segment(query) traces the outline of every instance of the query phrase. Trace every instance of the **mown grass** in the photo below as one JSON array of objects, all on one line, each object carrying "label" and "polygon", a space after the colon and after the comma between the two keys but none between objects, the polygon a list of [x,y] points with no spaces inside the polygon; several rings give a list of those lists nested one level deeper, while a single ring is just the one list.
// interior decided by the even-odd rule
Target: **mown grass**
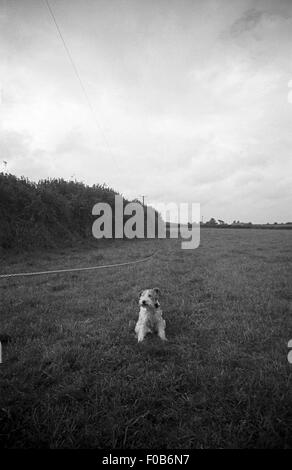
[{"label": "mown grass", "polygon": [[[123,241],[101,245],[99,249],[80,249],[41,253],[34,256],[8,257],[1,263],[1,272],[102,264],[146,256],[159,247],[159,252],[155,259],[135,266],[98,271],[27,278],[0,280],[1,310],[1,333],[11,336],[11,341],[3,346],[3,363],[1,367],[1,416],[0,439],[3,447],[104,448],[291,448],[291,366],[287,360],[287,343],[292,337],[291,308],[291,247],[292,235],[291,231],[221,230],[203,229],[201,245],[197,250],[181,250],[179,240]],[[167,323],[168,344],[150,336],[139,346],[127,323],[137,317],[137,292],[148,286],[159,286],[163,293],[162,305]]]}]

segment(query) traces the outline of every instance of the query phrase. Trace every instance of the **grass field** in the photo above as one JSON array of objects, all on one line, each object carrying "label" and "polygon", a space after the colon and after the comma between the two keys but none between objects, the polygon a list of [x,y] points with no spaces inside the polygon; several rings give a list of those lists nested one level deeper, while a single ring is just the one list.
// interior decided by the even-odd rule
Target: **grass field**
[{"label": "grass field", "polygon": [[[6,257],[1,264],[1,273],[93,265],[134,259],[160,250],[155,258],[135,266],[89,272],[0,280],[1,319],[0,333],[10,335],[11,341],[3,346],[3,363],[0,367],[1,375],[1,443],[2,447],[104,448],[292,448],[291,404],[291,379],[292,365],[287,362],[287,343],[292,337],[292,296],[291,279],[292,257],[292,232],[283,230],[221,230],[203,229],[201,233],[201,246],[196,250],[181,250],[178,240],[121,241],[101,244],[99,249],[75,249]],[[128,326],[129,320],[135,319],[138,311],[138,292],[147,286],[160,288],[163,293],[161,302],[167,324],[168,344],[151,335],[140,346]]]}]

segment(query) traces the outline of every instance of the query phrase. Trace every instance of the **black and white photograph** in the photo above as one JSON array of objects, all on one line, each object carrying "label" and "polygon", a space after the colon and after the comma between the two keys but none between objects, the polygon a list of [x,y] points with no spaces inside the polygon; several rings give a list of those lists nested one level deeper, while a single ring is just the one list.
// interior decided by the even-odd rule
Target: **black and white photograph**
[{"label": "black and white photograph", "polygon": [[0,449],[18,449],[73,450],[94,450],[95,465],[119,465],[129,468],[145,465],[193,465],[200,449],[292,449],[292,0],[0,0]]}]

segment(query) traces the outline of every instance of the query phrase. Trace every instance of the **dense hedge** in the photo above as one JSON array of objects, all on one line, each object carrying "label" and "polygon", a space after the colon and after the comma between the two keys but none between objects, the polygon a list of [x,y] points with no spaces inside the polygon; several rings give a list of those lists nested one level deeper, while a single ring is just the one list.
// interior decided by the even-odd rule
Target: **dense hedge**
[{"label": "dense hedge", "polygon": [[0,173],[0,245],[1,249],[14,248],[27,249],[37,247],[49,247],[71,243],[76,240],[93,240],[92,231],[93,220],[92,211],[94,204],[101,202],[108,202],[113,208],[114,198],[117,193],[112,189],[104,185],[97,184],[90,187],[82,183],[74,181],[66,181],[62,179],[54,179],[42,180],[37,183],[32,182],[25,178],[17,178],[17,176]]}]

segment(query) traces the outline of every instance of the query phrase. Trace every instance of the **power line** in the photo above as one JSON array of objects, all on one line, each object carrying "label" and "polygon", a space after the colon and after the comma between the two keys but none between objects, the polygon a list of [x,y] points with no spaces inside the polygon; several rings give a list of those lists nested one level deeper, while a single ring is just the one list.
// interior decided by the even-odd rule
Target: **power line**
[{"label": "power line", "polygon": [[85,86],[84,86],[76,65],[75,63],[61,31],[53,11],[49,2],[49,0],[45,0],[47,7],[55,25],[58,33],[63,44],[65,50],[70,62],[79,83],[84,95],[89,108],[93,116],[95,124],[102,135],[105,143],[111,156],[115,160],[112,154],[108,141],[104,132],[97,120],[95,111],[92,105],[86,90]]}]

